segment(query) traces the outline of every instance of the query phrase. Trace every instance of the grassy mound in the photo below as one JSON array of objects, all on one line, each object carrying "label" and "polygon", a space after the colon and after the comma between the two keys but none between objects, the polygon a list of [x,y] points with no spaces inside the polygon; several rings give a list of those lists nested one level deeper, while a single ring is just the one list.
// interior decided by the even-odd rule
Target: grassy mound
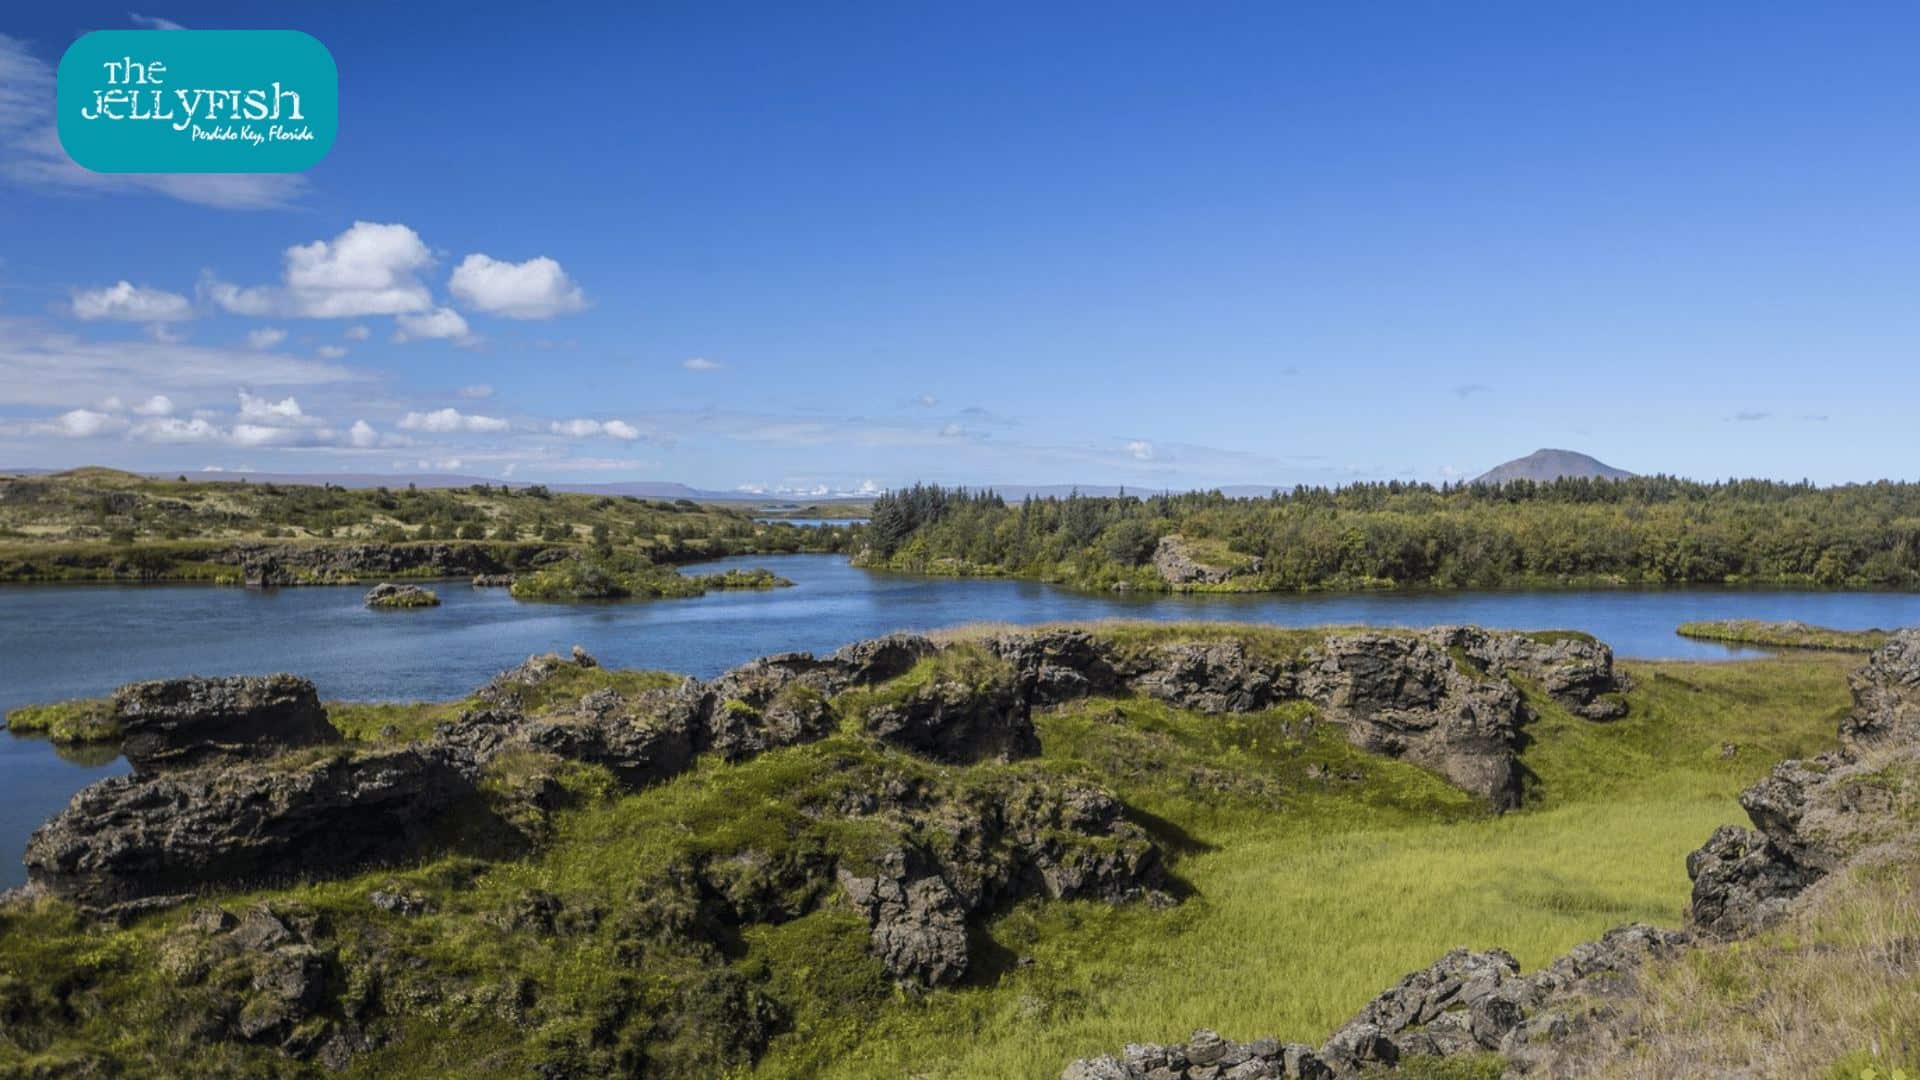
[{"label": "grassy mound", "polygon": [[1891,636],[1889,631],[1877,629],[1851,631],[1814,626],[1797,621],[1770,622],[1757,620],[1733,619],[1729,620],[1694,621],[1682,624],[1676,631],[1681,636],[1697,639],[1756,646],[1829,650],[1867,653],[1882,647]]}]

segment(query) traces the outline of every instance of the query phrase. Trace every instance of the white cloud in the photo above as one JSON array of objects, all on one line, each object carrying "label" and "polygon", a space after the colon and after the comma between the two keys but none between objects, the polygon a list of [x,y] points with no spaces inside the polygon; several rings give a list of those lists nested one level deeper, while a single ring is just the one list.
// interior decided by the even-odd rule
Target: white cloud
[{"label": "white cloud", "polygon": [[400,332],[395,335],[395,342],[402,342],[414,338],[451,340],[461,344],[471,344],[476,340],[471,333],[467,322],[458,312],[448,307],[440,307],[420,315],[404,314],[395,317]]},{"label": "white cloud", "polygon": [[125,279],[114,285],[92,290],[77,291],[72,295],[71,310],[73,315],[82,320],[110,320],[149,323],[161,323],[191,319],[193,315],[190,301],[182,295],[135,285]]},{"label": "white cloud", "polygon": [[510,426],[506,420],[482,415],[463,414],[451,407],[429,412],[408,412],[397,425],[404,430],[415,430],[433,433],[470,432],[475,433],[491,433],[507,431]]},{"label": "white cloud", "polygon": [[572,438],[588,438],[602,436],[628,441],[641,439],[641,432],[630,423],[620,420],[600,421],[584,418],[552,422],[550,429],[553,433]]},{"label": "white cloud", "polygon": [[236,445],[244,447],[255,447],[284,445],[303,440],[307,437],[304,433],[291,429],[267,425],[241,423],[234,426],[230,434],[231,441]]},{"label": "white cloud", "polygon": [[243,389],[238,393],[240,404],[238,415],[242,420],[261,421],[278,423],[291,422],[302,422],[308,419],[295,397],[289,396],[277,402],[251,394]]},{"label": "white cloud", "polygon": [[374,428],[363,420],[356,420],[347,433],[347,440],[351,446],[358,448],[370,448],[379,444],[379,437]]},{"label": "white cloud", "polygon": [[934,395],[930,393],[921,393],[916,400],[918,404],[924,408],[932,408],[938,405],[938,398]]},{"label": "white cloud", "polygon": [[948,423],[941,429],[940,434],[943,437],[952,438],[963,437],[968,433],[962,424],[956,423]]},{"label": "white cloud", "polygon": [[204,419],[181,420],[176,418],[163,418],[145,422],[135,427],[132,432],[133,437],[149,442],[167,444],[181,444],[215,442],[224,439],[224,431]]},{"label": "white cloud", "polygon": [[20,186],[66,195],[105,195],[132,192],[153,194],[195,204],[226,209],[264,209],[289,207],[309,186],[301,174],[104,174],[84,169],[71,160],[60,143],[53,120],[55,113],[55,80],[53,66],[33,54],[22,40],[0,33],[0,178]]},{"label": "white cloud", "polygon": [[1132,440],[1127,443],[1125,449],[1129,457],[1139,461],[1150,461],[1155,459],[1156,453],[1154,445],[1150,442],[1145,440]]},{"label": "white cloud", "polygon": [[494,388],[488,384],[474,384],[461,387],[455,394],[462,399],[477,400],[489,398],[494,394]]},{"label": "white cloud", "polygon": [[89,438],[115,431],[125,426],[125,422],[105,412],[83,409],[75,409],[60,415],[50,422],[34,425],[35,432],[69,438]]},{"label": "white cloud", "polygon": [[132,411],[137,415],[153,417],[159,417],[170,416],[174,410],[174,403],[167,395],[153,395],[144,402],[133,407]]},{"label": "white cloud", "polygon": [[343,336],[350,341],[363,342],[369,339],[371,335],[371,329],[364,325],[355,325],[344,331]]},{"label": "white cloud", "polygon": [[702,357],[696,357],[684,360],[681,366],[685,369],[691,371],[714,371],[722,369],[724,365],[717,361]]},{"label": "white cloud", "polygon": [[324,360],[333,360],[345,357],[349,351],[344,347],[332,344],[319,346],[316,350],[316,356]]},{"label": "white cloud", "polygon": [[173,31],[186,30],[184,26],[174,21],[159,17],[148,16],[135,12],[129,12],[129,19],[135,26],[150,30]]},{"label": "white cloud", "polygon": [[586,303],[583,293],[554,259],[542,255],[517,264],[496,259],[476,252],[467,256],[454,270],[448,284],[452,294],[471,308],[513,319],[541,320],[582,309]]},{"label": "white cloud", "polygon": [[247,336],[247,343],[251,348],[263,350],[270,349],[284,341],[287,336],[287,331],[276,328],[266,327],[250,331]]},{"label": "white cloud", "polygon": [[358,221],[334,238],[286,248],[282,285],[242,287],[208,277],[201,283],[202,293],[226,311],[241,315],[340,318],[420,312],[432,307],[430,291],[417,274],[432,263],[431,253],[415,231],[403,224],[383,224]]}]

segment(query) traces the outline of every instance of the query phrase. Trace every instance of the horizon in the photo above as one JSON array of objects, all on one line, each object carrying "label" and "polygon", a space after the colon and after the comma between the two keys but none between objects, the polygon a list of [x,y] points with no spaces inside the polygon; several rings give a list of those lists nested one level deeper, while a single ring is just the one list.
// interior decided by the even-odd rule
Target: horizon
[{"label": "horizon", "polygon": [[1907,479],[1920,377],[1912,361],[1916,149],[1906,137],[1904,39],[1920,15],[1893,7],[1799,14],[1721,5],[1582,18],[1506,4],[1473,11],[1221,10],[1208,20],[1137,6],[966,11],[614,8],[569,27],[493,4],[277,15],[329,46],[341,71],[342,132],[328,159],[301,175],[113,176],[80,171],[51,140],[52,67],[83,30],[253,25],[254,6],[192,3],[144,14],[85,3],[18,14],[0,34],[0,454],[17,468],[111,467],[151,473],[459,474],[520,483],[664,483],[777,498],[857,497],[909,484],[1193,490],[1469,480],[1531,447],[1569,446],[1632,473],[1846,483]]}]

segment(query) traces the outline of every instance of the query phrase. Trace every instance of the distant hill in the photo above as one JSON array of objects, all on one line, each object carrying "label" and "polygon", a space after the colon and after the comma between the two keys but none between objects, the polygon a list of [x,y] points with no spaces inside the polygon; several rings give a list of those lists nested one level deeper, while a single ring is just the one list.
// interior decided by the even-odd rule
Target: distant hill
[{"label": "distant hill", "polygon": [[1502,464],[1475,478],[1475,484],[1501,484],[1519,480],[1547,482],[1562,478],[1586,478],[1615,480],[1632,478],[1635,474],[1608,465],[1588,455],[1574,451],[1555,449],[1540,449],[1526,456]]}]

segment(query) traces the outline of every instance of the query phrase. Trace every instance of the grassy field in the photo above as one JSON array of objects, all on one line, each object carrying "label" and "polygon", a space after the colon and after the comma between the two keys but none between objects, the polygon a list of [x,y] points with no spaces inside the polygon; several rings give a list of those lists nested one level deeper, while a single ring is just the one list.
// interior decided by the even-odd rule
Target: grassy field
[{"label": "grassy field", "polygon": [[[530,1056],[579,1045],[644,1046],[662,1075],[1051,1078],[1069,1059],[1142,1040],[1176,1040],[1205,1025],[1237,1039],[1269,1035],[1315,1043],[1369,997],[1453,946],[1508,947],[1530,968],[1622,921],[1679,922],[1688,890],[1682,859],[1718,825],[1741,819],[1733,795],[1779,759],[1827,747],[1846,704],[1847,657],[1811,654],[1752,662],[1633,664],[1630,717],[1602,725],[1574,718],[1541,698],[1524,758],[1533,775],[1525,808],[1498,818],[1422,769],[1357,752],[1303,704],[1247,716],[1203,717],[1143,701],[1086,701],[1039,717],[1043,756],[1013,765],[938,766],[843,735],[729,766],[712,761],[655,789],[619,796],[602,769],[562,768],[565,804],[540,855],[487,863],[459,856],[341,881],[220,899],[231,912],[262,896],[324,916],[339,939],[343,982],[374,981],[404,1037],[354,1061],[354,1076],[523,1075]],[[633,949],[634,926],[675,917],[674,869],[690,857],[739,855],[745,876],[828,852],[852,861],[884,839],[811,809],[891,776],[989,790],[1036,776],[1087,778],[1113,789],[1172,855],[1185,900],[1174,908],[1029,901],[990,920],[980,978],[958,988],[909,995],[893,989],[865,950],[865,925],[832,899],[796,920],[750,924],[723,950]],[[0,1037],[0,1074],[106,1051],[134,1067],[192,1059],[203,1071],[269,1074],[290,1065],[270,1049],[193,1042],[188,1030],[219,976],[182,986],[176,945],[188,912],[161,914],[114,933],[89,932],[58,904],[0,918],[0,1009],[15,1017],[56,988],[66,995],[58,1024],[15,1022]],[[338,708],[342,729],[369,741],[416,738],[455,706]],[[721,1004],[751,991],[779,1004],[775,1032],[757,1067],[739,1059],[740,1018]],[[507,916],[533,889],[558,895],[582,925],[559,935],[515,929]],[[435,909],[411,920],[372,912],[367,896],[376,889],[418,891]],[[660,677],[592,670],[568,678],[654,686]],[[507,789],[527,779],[510,760],[491,782]]]},{"label": "grassy field", "polygon": [[1195,768],[1262,776],[1257,721],[1235,736],[1233,722],[1178,716],[1152,706],[1128,706],[1129,726],[1168,729],[1189,752],[1130,775],[1116,766],[1113,736],[1087,717],[1109,707],[1097,703],[1049,716],[1041,724],[1048,761],[1101,776],[1124,798],[1188,839],[1178,870],[1195,893],[1170,912],[1086,904],[1031,905],[998,921],[992,937],[1034,960],[994,984],[904,1001],[848,1030],[830,1055],[816,1045],[776,1049],[759,1071],[768,1076],[1050,1078],[1072,1057],[1112,1051],[1130,1041],[1176,1041],[1205,1026],[1237,1039],[1272,1036],[1314,1043],[1393,981],[1456,946],[1507,947],[1530,969],[1624,921],[1679,924],[1689,890],[1683,859],[1719,825],[1745,820],[1733,796],[1778,760],[1827,748],[1846,705],[1845,660],[1813,657],[1731,664],[1635,664],[1631,715],[1608,725],[1578,720],[1542,701],[1526,762],[1537,776],[1533,806],[1502,817],[1489,816],[1416,770],[1390,766],[1326,791],[1272,789],[1214,790]]}]

